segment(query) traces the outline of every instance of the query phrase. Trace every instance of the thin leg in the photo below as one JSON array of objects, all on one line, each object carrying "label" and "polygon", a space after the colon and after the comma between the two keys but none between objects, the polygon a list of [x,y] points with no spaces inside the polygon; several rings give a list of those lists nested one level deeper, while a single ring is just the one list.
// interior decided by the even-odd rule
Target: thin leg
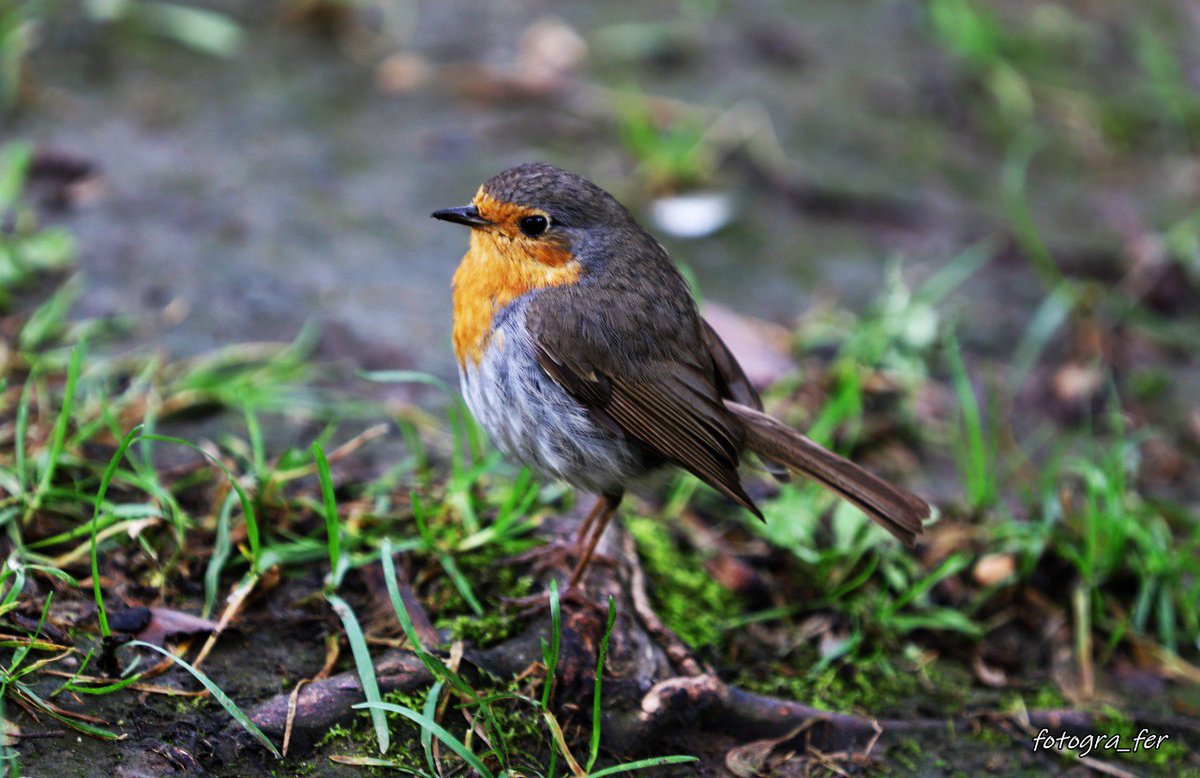
[{"label": "thin leg", "polygon": [[607,500],[603,497],[599,497],[579,527],[575,535],[574,544],[577,550],[584,548],[591,527],[604,510],[607,504]]},{"label": "thin leg", "polygon": [[531,549],[506,560],[510,564],[520,564],[537,559],[535,570],[539,571],[563,561],[570,555],[577,555],[585,548],[590,529],[605,507],[606,501],[602,497],[597,499],[579,526],[572,540],[568,541],[557,539],[550,540],[545,544]]},{"label": "thin leg", "polygon": [[595,548],[613,516],[621,500],[621,495],[601,497],[585,521],[577,538],[577,542],[585,541],[584,528],[590,529],[590,536],[587,540],[580,558],[568,581],[566,588],[571,589],[577,585],[593,556]]}]

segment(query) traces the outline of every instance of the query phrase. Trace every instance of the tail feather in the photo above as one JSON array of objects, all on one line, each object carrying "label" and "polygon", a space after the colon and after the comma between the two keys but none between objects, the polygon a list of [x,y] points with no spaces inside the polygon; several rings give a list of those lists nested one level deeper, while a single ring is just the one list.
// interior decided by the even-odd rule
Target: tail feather
[{"label": "tail feather", "polygon": [[904,543],[911,546],[923,530],[922,520],[930,515],[929,505],[914,494],[887,482],[848,460],[824,448],[815,442],[763,412],[726,399],[725,407],[745,424],[745,447],[764,458],[778,462],[814,480],[855,505]]}]

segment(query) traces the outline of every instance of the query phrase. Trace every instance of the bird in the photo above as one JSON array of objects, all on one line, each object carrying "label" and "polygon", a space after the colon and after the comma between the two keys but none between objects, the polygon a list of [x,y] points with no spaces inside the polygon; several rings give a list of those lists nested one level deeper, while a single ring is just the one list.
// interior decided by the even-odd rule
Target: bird
[{"label": "bird", "polygon": [[762,400],[732,352],[702,316],[686,282],[664,248],[610,193],[581,176],[541,162],[521,164],[484,181],[468,205],[434,211],[433,218],[470,227],[469,247],[453,276],[453,345],[464,399],[476,419],[503,454],[537,473],[599,496],[575,535],[574,551],[578,558],[565,589],[577,586],[626,491],[666,466],[681,467],[760,519],[764,516],[745,488],[738,468],[747,452],[757,455],[771,473],[796,471],[850,502],[907,545],[914,545],[931,510],[924,500],[822,446],[764,412]]}]

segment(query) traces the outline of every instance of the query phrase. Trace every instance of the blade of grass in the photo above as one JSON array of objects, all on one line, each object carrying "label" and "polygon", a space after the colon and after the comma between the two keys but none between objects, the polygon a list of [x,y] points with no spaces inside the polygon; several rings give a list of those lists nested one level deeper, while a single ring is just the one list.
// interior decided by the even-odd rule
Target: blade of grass
[{"label": "blade of grass", "polygon": [[142,428],[139,424],[131,429],[122,439],[116,451],[110,460],[102,477],[95,502],[92,521],[91,546],[91,561],[93,588],[101,634],[106,638],[111,635],[100,581],[98,554],[99,519],[105,495],[114,475],[128,448],[140,435]]},{"label": "blade of grass", "polygon": [[261,543],[259,530],[252,503],[244,489],[232,472],[218,459],[189,441],[180,438],[148,433],[141,436],[141,440],[147,440],[172,443],[184,446],[200,454],[207,460],[218,467],[227,477],[231,486],[237,494],[242,507],[251,554],[252,570],[257,573],[260,569],[261,555]]},{"label": "blade of grass", "polygon": [[113,741],[125,739],[126,735],[120,735],[65,714],[64,710],[42,699],[28,686],[23,683],[13,682],[11,692],[28,705],[35,707],[65,726],[76,731],[102,740]]},{"label": "blade of grass", "polygon": [[428,729],[436,737],[467,762],[470,767],[486,778],[494,778],[494,775],[480,759],[468,749],[464,743],[434,721],[423,714],[403,706],[378,701],[355,704],[353,708],[374,710],[396,713],[408,719],[424,729]]},{"label": "blade of grass", "polygon": [[310,447],[315,460],[322,493],[324,508],[324,514],[330,562],[330,580],[333,587],[337,587],[341,558],[340,535],[340,527],[330,468],[328,461],[319,443],[315,442]]},{"label": "blade of grass", "polygon": [[32,375],[26,380],[18,403],[15,422],[14,454],[15,460],[15,468],[18,484],[22,490],[27,489],[29,482],[28,464],[26,456],[26,445],[28,437],[28,415],[33,379]]},{"label": "blade of grass", "polygon": [[230,516],[237,497],[235,492],[230,490],[218,514],[216,533],[209,562],[206,568],[204,581],[205,597],[201,613],[202,618],[208,618],[214,608],[220,585],[220,575],[229,556],[231,548],[230,523]]},{"label": "blade of grass", "polygon": [[558,590],[557,581],[552,579],[549,588],[549,601],[552,623],[551,641],[548,645],[543,638],[542,643],[543,658],[546,668],[546,678],[543,689],[541,703],[542,710],[548,710],[560,653],[561,639],[561,604]]},{"label": "blade of grass", "polygon": [[[420,740],[431,776],[439,775],[432,746],[434,733],[432,729],[422,726]],[[431,721],[435,718],[437,706],[441,691],[445,682],[440,680],[433,684],[429,691],[423,710],[423,715]]]},{"label": "blade of grass", "polygon": [[601,731],[601,702],[602,680],[606,655],[610,638],[615,624],[616,611],[613,596],[608,597],[608,613],[606,627],[599,647],[594,685],[592,721],[592,728],[589,747],[589,757],[586,770],[590,773],[598,757]]},{"label": "blade of grass", "polygon": [[385,585],[395,612],[405,634],[415,654],[429,656],[419,636],[408,612],[398,586],[398,582],[393,557],[394,553],[390,538],[385,537],[381,543],[380,552],[381,564],[384,571]]},{"label": "blade of grass", "polygon": [[394,610],[406,636],[414,652],[434,677],[449,684],[453,689],[479,706],[490,727],[497,735],[496,741],[500,754],[507,756],[507,746],[494,712],[488,701],[481,698],[459,674],[453,671],[442,662],[440,658],[426,651],[415,628],[399,591],[392,555],[392,548],[390,539],[385,538],[381,546],[381,560],[384,571],[385,584]]},{"label": "blade of grass", "polygon": [[1035,130],[1029,129],[1019,136],[1007,153],[1002,172],[1002,184],[1005,207],[1013,233],[1034,272],[1048,291],[1055,289],[1063,282],[1063,275],[1042,238],[1031,211],[1026,191],[1028,169],[1033,158],[1045,145]]},{"label": "blade of grass", "polygon": [[462,596],[468,605],[477,616],[482,616],[484,612],[482,606],[473,591],[469,583],[458,567],[453,557],[444,553],[439,555],[439,560],[455,587]]},{"label": "blade of grass", "polygon": [[971,507],[976,510],[989,506],[995,499],[995,464],[992,450],[985,439],[982,417],[977,399],[963,360],[957,339],[948,332],[945,342],[952,382],[958,402],[961,422],[961,434],[965,439],[958,459],[960,472],[964,478]]},{"label": "blade of grass", "polygon": [[672,756],[654,757],[603,769],[589,774],[589,778],[602,778],[602,776],[612,775],[626,772],[630,772],[669,765],[680,764],[699,761],[698,757],[683,755],[670,755]]},{"label": "blade of grass", "polygon": [[561,753],[566,761],[568,768],[576,778],[583,778],[587,774],[574,758],[570,751],[557,719],[551,711],[543,710],[543,717],[550,731],[556,747],[556,753]]},{"label": "blade of grass", "polygon": [[281,755],[275,746],[259,728],[207,675],[184,660],[163,648],[153,644],[142,641],[131,641],[125,645],[150,649],[161,654],[189,672],[194,677],[210,692],[215,700],[230,714],[233,719],[266,748],[278,759]]},{"label": "blade of grass", "polygon": [[242,408],[251,449],[251,461],[255,473],[261,476],[266,473],[267,469],[264,440],[259,422],[252,406],[244,404]]},{"label": "blade of grass", "polygon": [[1054,287],[1034,313],[1012,357],[1007,382],[1013,391],[1019,390],[1052,337],[1079,302],[1080,294],[1074,283],[1064,280]]},{"label": "blade of grass", "polygon": [[343,622],[367,703],[373,706],[370,712],[379,745],[380,753],[386,753],[389,746],[389,733],[385,715],[374,705],[382,703],[368,647],[360,626],[351,608],[339,597],[333,594],[327,594],[326,599]]},{"label": "blade of grass", "polygon": [[[0,603],[0,614],[6,613],[17,606],[16,600],[23,590],[25,585],[26,578],[25,567],[19,563],[15,563],[15,571],[13,583]],[[10,562],[6,566],[14,563],[14,559],[10,556]]]},{"label": "blade of grass", "polygon": [[94,695],[106,695],[118,691],[127,687],[140,681],[145,673],[139,673],[109,684],[98,686],[84,686],[69,682],[63,686],[62,690],[67,692]]},{"label": "blade of grass", "polygon": [[50,486],[61,458],[74,404],[77,383],[86,351],[86,341],[81,341],[72,352],[68,367],[62,405],[54,430],[47,463],[33,497],[27,507],[24,519],[26,523],[40,507],[44,493]]}]

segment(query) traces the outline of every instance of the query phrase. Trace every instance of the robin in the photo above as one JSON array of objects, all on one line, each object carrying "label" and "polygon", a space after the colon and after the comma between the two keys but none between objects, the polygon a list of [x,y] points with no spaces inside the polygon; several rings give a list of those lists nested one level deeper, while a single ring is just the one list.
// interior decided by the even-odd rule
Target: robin
[{"label": "robin", "polygon": [[662,247],[612,195],[584,178],[548,164],[534,163],[510,168],[482,184],[470,205],[436,211],[432,217],[470,227],[470,244],[453,279],[453,343],[466,403],[503,453],[538,472],[600,496],[574,539],[579,558],[566,587],[576,586],[627,487],[666,465],[682,467],[762,520],[762,513],[744,489],[737,467],[746,451],[755,453],[770,467],[784,466],[814,480],[855,505],[906,544],[913,544],[930,509],[922,499],[881,479],[763,413],[761,399],[731,351],[700,314],[684,280]]}]

